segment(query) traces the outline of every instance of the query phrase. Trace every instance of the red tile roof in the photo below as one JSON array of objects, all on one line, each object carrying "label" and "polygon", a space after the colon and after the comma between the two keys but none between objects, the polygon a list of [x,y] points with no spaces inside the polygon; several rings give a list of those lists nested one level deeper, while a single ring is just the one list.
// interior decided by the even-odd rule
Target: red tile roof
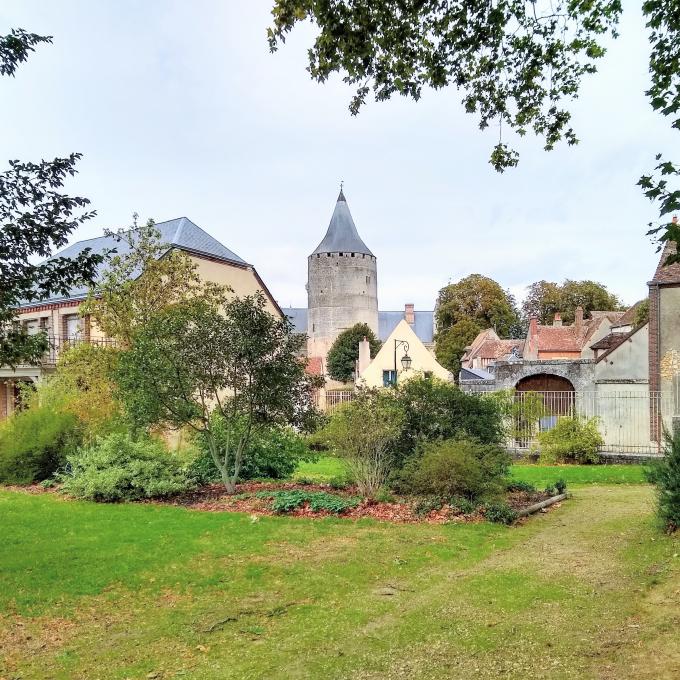
[{"label": "red tile roof", "polygon": [[537,329],[538,337],[538,343],[537,348],[539,352],[543,351],[562,352],[581,352],[583,341],[581,334],[578,334],[574,326],[545,326],[539,325]]},{"label": "red tile roof", "polygon": [[323,366],[323,361],[322,357],[309,357],[305,368],[305,372],[310,375],[324,375]]}]

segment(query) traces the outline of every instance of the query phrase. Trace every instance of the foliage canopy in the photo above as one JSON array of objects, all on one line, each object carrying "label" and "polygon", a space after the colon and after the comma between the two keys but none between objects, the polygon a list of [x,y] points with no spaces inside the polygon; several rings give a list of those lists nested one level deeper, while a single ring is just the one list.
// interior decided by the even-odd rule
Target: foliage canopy
[{"label": "foliage canopy", "polygon": [[359,356],[359,344],[365,337],[368,341],[370,346],[370,357],[374,358],[383,344],[366,323],[358,323],[339,334],[329,351],[327,357],[327,367],[330,377],[341,382],[351,382],[354,376],[356,362]]}]

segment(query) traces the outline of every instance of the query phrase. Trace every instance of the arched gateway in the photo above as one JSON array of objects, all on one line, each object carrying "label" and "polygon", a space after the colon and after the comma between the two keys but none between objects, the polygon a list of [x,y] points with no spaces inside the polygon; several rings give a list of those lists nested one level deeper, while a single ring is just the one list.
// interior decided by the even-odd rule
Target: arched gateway
[{"label": "arched gateway", "polygon": [[566,378],[556,375],[544,373],[525,377],[518,381],[515,388],[519,398],[522,398],[522,393],[533,392],[541,394],[546,411],[553,416],[561,416],[574,415],[575,393],[573,384]]}]

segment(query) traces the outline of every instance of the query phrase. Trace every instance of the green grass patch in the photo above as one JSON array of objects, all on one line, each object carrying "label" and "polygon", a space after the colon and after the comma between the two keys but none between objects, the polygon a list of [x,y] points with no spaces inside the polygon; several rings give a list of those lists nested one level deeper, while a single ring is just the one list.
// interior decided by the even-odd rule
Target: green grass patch
[{"label": "green grass patch", "polygon": [[[587,465],[540,465],[516,463],[511,467],[511,475],[513,479],[529,482],[540,489],[553,484],[560,479],[564,479],[569,486],[596,484],[606,485],[617,484],[646,484],[644,471],[646,466],[635,464]],[[304,478],[325,482],[342,476],[345,472],[345,467],[341,460],[328,456],[324,456],[314,463],[304,462],[300,464],[294,474],[294,478]]]},{"label": "green grass patch", "polygon": [[[162,678],[367,678],[595,677],[600,669],[612,664],[612,677],[626,677],[627,668],[646,667],[650,661],[630,657],[655,650],[655,644],[679,645],[671,623],[680,613],[676,596],[680,540],[661,535],[652,519],[654,492],[644,485],[577,487],[574,498],[558,509],[513,528],[489,524],[403,525],[331,518],[315,520],[278,516],[257,518],[238,513],[202,512],[149,504],[106,505],[64,501],[54,494],[36,495],[0,491],[0,677],[85,679]],[[672,677],[662,654],[653,654],[655,677]]]},{"label": "green grass patch", "polygon": [[322,456],[315,462],[300,462],[292,478],[304,478],[321,482],[326,482],[334,478],[339,478],[346,474],[346,466],[340,459],[330,456]]},{"label": "green grass patch", "polygon": [[606,485],[619,484],[646,484],[644,466],[635,464],[589,465],[560,465],[550,466],[546,465],[514,464],[511,469],[511,475],[513,479],[529,482],[540,490],[562,478],[569,487],[594,484]]}]

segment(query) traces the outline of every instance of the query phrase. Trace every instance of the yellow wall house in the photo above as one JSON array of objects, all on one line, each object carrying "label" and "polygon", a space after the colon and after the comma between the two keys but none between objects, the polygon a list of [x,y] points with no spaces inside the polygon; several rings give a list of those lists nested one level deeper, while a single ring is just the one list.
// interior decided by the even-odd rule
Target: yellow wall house
[{"label": "yellow wall house", "polygon": [[[448,381],[453,381],[452,374],[437,362],[434,356],[425,346],[405,320],[401,320],[384,343],[381,349],[371,362],[367,340],[360,344],[357,385],[376,388],[389,386],[420,375],[432,376]],[[411,360],[410,367],[405,369],[402,359],[406,354]],[[395,346],[396,348],[396,373],[395,370]]]},{"label": "yellow wall house", "polygon": [[[50,350],[38,366],[0,367],[0,420],[11,414],[16,407],[21,381],[35,382],[54,369],[60,351],[79,342],[104,343],[108,341],[87,317],[80,317],[79,306],[87,296],[88,288],[71,289],[68,296],[43,300],[21,306],[18,310],[19,322],[25,326],[29,333],[46,332],[49,338]],[[253,266],[242,259],[192,222],[186,216],[156,224],[161,242],[168,245],[168,251],[178,249],[188,254],[197,266],[199,275],[205,280],[229,286],[237,296],[245,296],[261,290],[267,298],[269,311],[276,316],[282,316],[281,310]],[[104,236],[78,242],[57,253],[62,257],[74,257],[86,248],[99,253],[114,249],[120,254],[125,252],[128,244],[118,241],[113,237]]]}]

